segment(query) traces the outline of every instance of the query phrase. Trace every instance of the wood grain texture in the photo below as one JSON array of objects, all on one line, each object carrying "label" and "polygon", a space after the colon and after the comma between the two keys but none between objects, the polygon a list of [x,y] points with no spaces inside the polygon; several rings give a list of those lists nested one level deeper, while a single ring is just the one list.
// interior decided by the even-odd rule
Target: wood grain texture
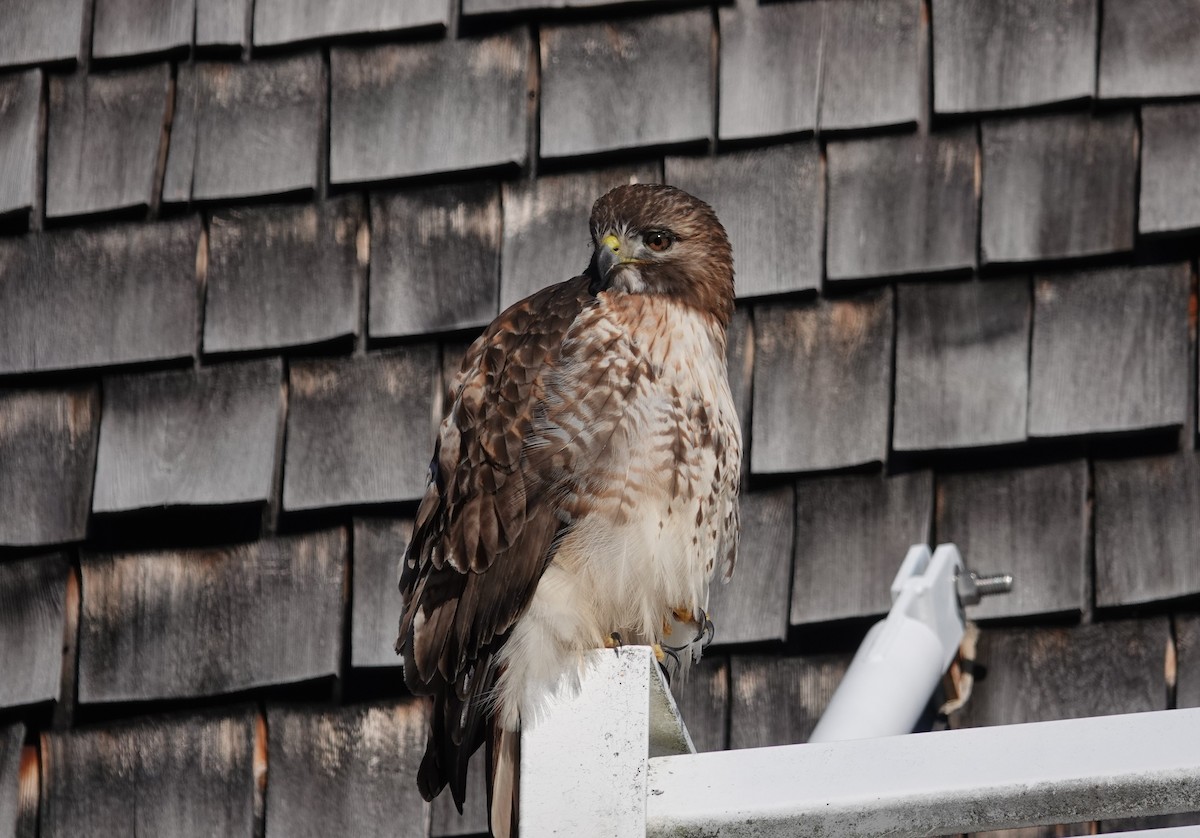
[{"label": "wood grain texture", "polygon": [[50,77],[46,185],[46,215],[53,218],[150,206],[154,196],[156,169],[168,102],[171,69],[165,63],[135,70]]},{"label": "wood grain texture", "polygon": [[366,223],[363,202],[355,195],[313,204],[214,211],[209,224],[209,251],[203,343],[205,353],[301,346],[353,335],[358,332],[361,289],[366,281],[364,260],[358,254],[359,229]]},{"label": "wood grain texture", "polygon": [[435,401],[440,385],[438,351],[433,345],[413,345],[399,351],[349,359],[304,361],[291,364],[283,504],[285,509],[292,510],[419,499],[424,492],[433,438]]},{"label": "wood grain texture", "polygon": [[683,720],[698,752],[724,750],[728,748],[729,674],[729,663],[726,657],[708,654],[699,664],[691,669],[685,681],[676,680],[672,685],[672,691]]},{"label": "wood grain texture", "polygon": [[821,0],[811,2],[765,5],[747,4],[719,9],[720,57],[718,134],[722,141],[764,136],[796,134],[816,130],[820,71],[822,21],[826,3]]},{"label": "wood grain texture", "polygon": [[1176,666],[1176,707],[1200,707],[1200,614],[1194,613],[1178,614],[1174,619],[1177,661]]},{"label": "wood grain texture", "polygon": [[195,44],[197,48],[244,48],[249,42],[249,27],[251,11],[251,0],[196,0]]},{"label": "wood grain texture", "polygon": [[1167,618],[1146,618],[1068,627],[985,628],[979,642],[977,662],[986,668],[986,676],[976,682],[973,694],[963,711],[952,718],[956,728],[1056,720],[1167,709],[1164,664],[1168,635]]},{"label": "wood grain texture", "polygon": [[1098,606],[1129,605],[1200,593],[1200,464],[1194,451],[1186,450],[1169,455],[1125,460],[1096,460],[1094,466],[1095,490],[1095,598]]},{"label": "wood grain texture", "polygon": [[754,474],[824,470],[881,462],[886,458],[893,332],[892,291],[886,288],[848,298],[801,305],[763,305],[755,309],[755,369],[751,466]]},{"label": "wood grain texture", "polygon": [[885,477],[878,475],[835,476],[801,480],[796,483],[796,535],[790,618],[794,626],[885,614],[891,607],[889,588],[897,567],[912,544],[930,542],[933,500],[933,473],[924,471]]},{"label": "wood grain texture", "polygon": [[[368,48],[335,48],[331,50],[331,129],[330,176],[333,183],[353,183],[469,169],[522,166],[527,159],[527,67],[531,47],[527,29],[516,29],[486,38],[388,45]],[[485,130],[464,130],[464,126],[486,126]]]},{"label": "wood grain texture", "polygon": [[[666,146],[707,141],[712,133],[713,114],[712,65],[712,19],[709,11],[697,10],[628,21],[546,26],[540,30],[541,69],[540,154],[549,159],[635,148]],[[656,94],[668,78],[670,94]]]},{"label": "wood grain texture", "polygon": [[1026,434],[1028,390],[1029,337],[1033,301],[1028,280],[1020,279],[902,285],[897,288],[897,323],[893,447],[897,452],[994,445],[1023,441]]},{"label": "wood grain texture", "polygon": [[836,654],[779,658],[775,656],[734,656],[731,661],[730,749],[738,749],[802,743],[807,741],[849,664],[851,655]]},{"label": "wood grain texture", "polygon": [[788,626],[788,588],[792,570],[795,505],[792,486],[786,486],[776,489],[741,493],[740,504],[742,530],[737,564],[733,578],[726,584],[719,573],[713,581],[708,609],[716,627],[713,643],[726,644],[786,639]]},{"label": "wood grain texture", "polygon": [[1194,0],[1107,0],[1104,4],[1099,69],[1099,93],[1102,98],[1138,98],[1200,94],[1200,54],[1195,47],[1200,35],[1200,5]]},{"label": "wood grain texture", "polygon": [[110,377],[104,380],[104,410],[101,424],[92,510],[95,514],[174,506],[199,506],[269,502],[276,468],[277,439],[283,411],[281,361],[276,358],[218,365],[196,370]]},{"label": "wood grain texture", "polygon": [[431,812],[431,824],[430,835],[440,838],[450,838],[450,836],[483,836],[489,833],[488,825],[489,821],[487,798],[485,759],[472,759],[468,765],[467,776],[466,797],[463,814],[459,814],[450,794],[441,794],[430,804]]},{"label": "wood grain texture", "polygon": [[190,357],[194,352],[197,297],[196,254],[199,226],[194,218],[140,225],[121,225],[32,234],[15,238],[0,239],[0,373],[42,371]]},{"label": "wood grain texture", "polygon": [[1088,479],[1086,463],[1081,460],[1039,467],[941,475],[938,479],[936,536],[939,543],[952,542],[958,546],[967,568],[981,574],[1012,573],[1015,579],[1012,593],[988,598],[970,609],[971,619],[979,619],[1082,612],[1085,607],[1085,579],[1088,557]]},{"label": "wood grain texture", "polygon": [[820,153],[815,143],[801,143],[757,151],[747,151],[713,157],[669,157],[665,164],[665,181],[710,203],[727,232],[733,249],[736,267],[736,292],[739,298],[818,289],[822,272],[821,256],[824,227],[824,193]]},{"label": "wood grain texture", "polygon": [[97,60],[186,50],[192,42],[197,2],[193,0],[96,0],[93,22],[92,54]]},{"label": "wood grain texture", "polygon": [[977,227],[978,150],[973,126],[928,135],[906,135],[829,143],[827,147],[829,208],[826,254],[826,268],[829,281],[974,268]]},{"label": "wood grain texture", "polygon": [[598,6],[609,5],[636,6],[640,4],[649,5],[657,2],[657,0],[619,0],[618,4],[611,0],[462,0],[462,12],[466,15],[536,10],[589,8]]},{"label": "wood grain texture", "polygon": [[417,790],[416,775],[424,749],[429,716],[425,700],[408,700],[403,702],[336,708],[310,708],[268,707],[270,776],[266,796],[266,838],[318,838],[338,834],[382,838],[424,838],[429,835],[430,808]]},{"label": "wood grain texture", "polygon": [[42,734],[41,754],[43,778],[40,836],[47,838],[87,835],[97,838],[143,835],[165,838],[203,838],[214,835],[247,838],[254,836],[254,717],[249,711],[229,713],[147,718],[117,726]]},{"label": "wood grain texture", "polygon": [[580,274],[586,269],[593,252],[588,224],[593,203],[615,186],[632,183],[654,183],[660,181],[656,168],[650,165],[627,166],[503,183],[502,204],[504,208],[503,243],[500,264],[500,306],[502,310],[542,288]]},{"label": "wood grain texture", "polygon": [[18,816],[18,802],[20,785],[22,745],[26,730],[21,723],[0,726],[0,835],[17,837]]},{"label": "wood grain texture", "polygon": [[1180,426],[1186,421],[1189,367],[1187,325],[1191,269],[1185,264],[1081,272],[1066,276],[1035,279],[1028,434],[1032,437],[1136,430]]},{"label": "wood grain texture", "polygon": [[1050,3],[1026,0],[933,0],[932,13],[934,72],[934,110],[939,113],[962,113],[1020,108],[1092,97],[1095,91],[1095,73],[1099,14],[1095,0],[1068,0]]},{"label": "wood grain texture", "polygon": [[316,188],[319,168],[321,98],[325,96],[328,81],[320,53],[307,53],[285,58],[256,60],[248,63],[203,63],[181,67],[177,83],[176,108],[163,191],[163,201],[210,200],[311,191]]},{"label": "wood grain texture", "polygon": [[0,76],[0,216],[19,211],[28,211],[35,204],[40,150],[40,109],[43,74],[36,69],[22,73]]},{"label": "wood grain texture", "polygon": [[80,55],[86,0],[44,0],[34,3],[23,0],[0,0],[0,19],[6,22],[0,29],[0,66],[11,66],[47,62],[73,61]]},{"label": "wood grain texture", "polygon": [[1200,104],[1191,103],[1182,105],[1144,106],[1141,111],[1141,169],[1139,199],[1139,231],[1144,234],[1190,231],[1200,228],[1200,155],[1195,154],[1194,138],[1200,134]]},{"label": "wood grain texture", "polygon": [[486,326],[498,313],[502,227],[500,191],[494,182],[424,188],[372,196],[371,205],[371,279],[369,293],[369,332],[372,337],[392,337],[418,335]]},{"label": "wood grain texture", "polygon": [[403,603],[399,588],[400,567],[412,533],[412,521],[407,519],[385,518],[356,518],[354,522],[354,537],[351,624],[351,664],[355,667],[399,667],[403,662],[394,649]]},{"label": "wood grain texture", "polygon": [[378,34],[425,27],[446,27],[450,7],[442,0],[408,0],[398,3],[380,0],[256,0],[254,12],[254,42],[257,47],[305,41],[341,35],[365,33]]},{"label": "wood grain texture", "polygon": [[[68,561],[62,553],[0,562],[0,670],[6,674],[0,681],[0,707],[16,707],[59,700],[62,671]],[[4,822],[0,818],[0,831]]]},{"label": "wood grain texture", "polygon": [[0,390],[0,510],[0,545],[40,545],[82,540],[86,534],[95,467],[97,431],[100,420],[100,398],[96,386],[65,389]]},{"label": "wood grain texture", "polygon": [[84,704],[220,695],[273,684],[294,683],[336,675],[339,669],[347,540],[345,530],[331,530],[309,535],[277,538],[229,547],[137,553],[85,554],[81,557],[83,587],[79,661],[79,701]]},{"label": "wood grain texture", "polygon": [[[986,263],[1056,259],[1130,250],[1134,244],[1137,165],[1137,129],[1132,112],[1113,112],[1097,115],[1067,114],[982,122],[983,195],[982,199],[981,258]],[[1105,172],[1105,177],[1095,177],[1097,171]]]},{"label": "wood grain texture", "polygon": [[918,36],[920,0],[828,0],[825,5],[822,41],[822,66],[818,126],[821,131],[856,129],[881,126],[914,124],[919,116],[921,83]]}]

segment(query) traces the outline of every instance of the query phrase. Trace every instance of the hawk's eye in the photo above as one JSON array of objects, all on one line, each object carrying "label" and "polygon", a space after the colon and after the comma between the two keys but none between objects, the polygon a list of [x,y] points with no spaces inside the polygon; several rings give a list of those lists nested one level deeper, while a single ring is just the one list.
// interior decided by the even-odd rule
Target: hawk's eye
[{"label": "hawk's eye", "polygon": [[660,253],[669,249],[673,243],[673,239],[669,234],[662,231],[651,231],[646,233],[643,237],[644,242],[652,251]]}]

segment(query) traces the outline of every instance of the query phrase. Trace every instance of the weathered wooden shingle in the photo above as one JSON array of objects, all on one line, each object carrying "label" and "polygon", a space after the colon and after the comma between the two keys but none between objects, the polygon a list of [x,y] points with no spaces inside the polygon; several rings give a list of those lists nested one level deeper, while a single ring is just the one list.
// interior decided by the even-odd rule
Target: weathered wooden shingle
[{"label": "weathered wooden shingle", "polygon": [[18,723],[0,727],[0,834],[17,838],[25,838],[22,832],[18,831],[19,803],[22,763],[22,744],[25,734],[24,725]]},{"label": "weathered wooden shingle", "polygon": [[754,473],[798,472],[842,468],[884,461],[886,457],[893,331],[892,290],[882,289],[844,299],[801,305],[765,305],[755,309],[755,369],[751,465]]},{"label": "weathered wooden shingle", "polygon": [[[0,669],[5,675],[0,681],[0,707],[15,707],[59,699],[64,636],[67,577],[69,570],[65,555],[54,554],[0,562]],[[0,819],[0,832],[5,826]]]},{"label": "weathered wooden shingle", "polygon": [[593,204],[599,197],[618,185],[633,183],[653,183],[660,180],[656,169],[648,164],[635,167],[621,167],[577,174],[556,175],[530,180],[507,182],[503,185],[504,228],[501,260],[500,303],[501,310],[542,288],[580,274],[585,270],[592,255],[588,222]]},{"label": "weathered wooden shingle", "polygon": [[1200,614],[1191,613],[1175,616],[1174,624],[1177,660],[1176,707],[1200,707]]},{"label": "weathered wooden shingle", "polygon": [[14,212],[29,211],[34,204],[39,168],[42,73],[35,69],[23,73],[0,76],[0,217]]},{"label": "weathered wooden shingle", "polygon": [[995,445],[1024,440],[1027,420],[1029,339],[1032,303],[1028,279],[1017,279],[902,285],[898,287],[893,449],[903,451]]},{"label": "weathered wooden shingle", "polygon": [[193,218],[169,222],[50,232],[0,240],[0,373],[40,371],[188,357],[194,353],[197,298],[196,253],[199,226]]},{"label": "weathered wooden shingle", "polygon": [[475,758],[469,762],[467,774],[466,797],[463,813],[459,815],[450,793],[440,794],[431,804],[431,825],[430,834],[436,838],[447,838],[451,836],[476,836],[489,834],[489,814],[488,814],[485,759]]},{"label": "weathered wooden shingle", "polygon": [[178,74],[175,113],[163,191],[164,202],[182,202],[313,191],[318,181],[322,99],[326,96],[327,81],[324,65],[318,52],[277,59],[260,59],[247,63],[204,63],[183,65]]},{"label": "weathered wooden shingle", "polygon": [[137,553],[85,554],[81,557],[82,585],[78,687],[80,703],[135,701],[225,694],[267,685],[299,682],[337,675],[340,659],[347,538],[343,529],[309,535],[282,537],[232,547]]},{"label": "weathered wooden shingle", "polygon": [[403,602],[399,589],[400,570],[412,531],[412,520],[400,519],[369,518],[355,520],[352,590],[351,639],[351,665],[355,667],[398,667],[403,662],[394,649]]},{"label": "weathered wooden shingle", "polygon": [[0,66],[6,66],[75,60],[80,53],[86,0],[42,0],[36,3],[25,0],[0,0],[0,19],[6,22],[0,29]]},{"label": "weathered wooden shingle", "polygon": [[796,134],[816,130],[820,70],[822,21],[825,4],[822,0],[766,5],[746,4],[719,10],[720,42],[720,68],[718,134],[722,141],[764,136]]},{"label": "weathered wooden shingle", "polygon": [[728,749],[729,665],[727,658],[710,653],[706,653],[702,661],[690,670],[686,680],[676,679],[672,685],[672,692],[682,717],[698,753]]},{"label": "weathered wooden shingle", "polygon": [[986,669],[986,677],[975,684],[974,692],[961,715],[954,718],[957,727],[1012,724],[1166,709],[1164,662],[1169,628],[1165,617],[1099,623],[1066,628],[1036,627],[986,629],[980,637],[977,659]]},{"label": "weathered wooden shingle", "polygon": [[406,336],[485,326],[498,314],[501,232],[502,228],[500,194],[497,185],[491,182],[423,188],[373,196],[371,202],[371,278],[369,290],[369,333],[373,338]]},{"label": "weathered wooden shingle", "polygon": [[824,215],[823,179],[819,152],[815,143],[803,143],[757,151],[748,151],[714,157],[669,157],[665,163],[665,182],[679,187],[711,204],[729,235],[735,258],[737,295],[741,297],[818,289],[821,280]]},{"label": "weathered wooden shingle", "polygon": [[934,70],[934,110],[939,113],[961,113],[1029,107],[1093,96],[1096,60],[1098,13],[1096,0],[1068,0],[1047,3],[1040,0],[933,0],[932,14]]},{"label": "weathered wooden shingle", "polygon": [[542,27],[540,34],[541,62],[540,153],[547,158],[587,155],[624,149],[701,143],[710,139],[713,124],[712,53],[712,17],[707,10],[699,10],[632,20]]},{"label": "weathered wooden shingle", "polygon": [[523,165],[527,157],[527,71],[530,49],[528,30],[519,29],[478,40],[466,39],[331,50],[331,131],[330,176],[333,183],[365,182],[460,170]]},{"label": "weathered wooden shingle", "polygon": [[254,12],[254,42],[256,46],[269,46],[351,34],[378,34],[418,28],[445,27],[450,9],[443,0],[407,0],[401,3],[377,0],[256,0]]},{"label": "weathered wooden shingle", "polygon": [[195,46],[199,49],[242,49],[248,44],[251,12],[251,0],[196,0]]},{"label": "weathered wooden shingle", "polygon": [[1105,98],[1133,98],[1200,94],[1200,54],[1195,47],[1200,37],[1200,10],[1194,0],[1104,0],[1099,70],[1099,95]]},{"label": "weathered wooden shingle", "polygon": [[618,5],[627,6],[639,4],[652,4],[658,0],[619,0],[618,4],[611,0],[462,0],[462,10],[464,15],[488,14],[523,11],[529,10],[572,9],[609,5]]},{"label": "weathered wooden shingle", "polygon": [[763,656],[733,657],[731,663],[730,749],[735,749],[804,743],[808,739],[849,664],[850,656],[838,654],[779,658]]},{"label": "weathered wooden shingle", "polygon": [[1129,111],[1104,114],[1070,114],[984,121],[982,128],[982,154],[983,176],[981,258],[988,263],[1055,259],[1129,250],[1134,244],[1137,165],[1137,134],[1135,120]]},{"label": "weathered wooden shingle", "polygon": [[425,838],[429,833],[429,805],[422,800],[415,780],[424,750],[429,716],[425,700],[410,700],[402,702],[326,709],[269,707],[267,713],[270,771],[266,797],[266,838],[311,838],[339,834],[381,838]]},{"label": "weathered wooden shingle", "polygon": [[254,835],[254,777],[255,721],[249,712],[147,718],[118,726],[43,734],[41,759],[43,778],[40,835],[44,838],[68,838],[74,836],[154,835],[175,838],[202,838],[213,835],[248,838]]},{"label": "weathered wooden shingle", "polygon": [[1095,595],[1097,606],[1127,605],[1200,593],[1200,463],[1192,450],[1169,455],[1123,460],[1097,460],[1094,465],[1095,485]]},{"label": "weathered wooden shingle", "polygon": [[46,189],[46,215],[52,218],[150,206],[154,197],[156,171],[167,108],[170,79],[170,68],[164,64],[134,70],[50,78]]},{"label": "weathered wooden shingle", "polygon": [[879,475],[834,476],[801,480],[796,483],[796,533],[790,619],[793,626],[885,614],[891,605],[890,582],[911,544],[930,542],[933,499],[933,475],[926,471],[887,477]]},{"label": "weathered wooden shingle", "polygon": [[1187,326],[1190,271],[1186,264],[1086,271],[1066,276],[1036,279],[1030,374],[1029,436],[1048,436],[1136,430],[1183,425],[1187,408],[1188,350]]},{"label": "weathered wooden shingle", "polygon": [[744,492],[739,500],[742,531],[735,574],[728,583],[722,584],[724,569],[718,566],[711,588],[709,606],[716,629],[713,642],[724,644],[786,639],[788,624],[788,586],[792,571],[793,537],[795,510],[791,485],[764,491]]},{"label": "weathered wooden shingle", "polygon": [[973,268],[975,261],[977,222],[978,153],[974,126],[928,135],[907,135],[828,143],[827,147],[829,206],[826,265],[829,281]]},{"label": "weathered wooden shingle", "polygon": [[246,503],[263,504],[269,501],[276,464],[277,437],[282,418],[282,364],[278,358],[217,365],[199,370],[129,375],[109,378],[104,381],[104,407],[97,458],[93,512],[103,513],[172,506],[202,506]]},{"label": "weathered wooden shingle", "polygon": [[1147,106],[1142,108],[1141,162],[1140,197],[1138,227],[1142,234],[1190,231],[1200,228],[1200,155],[1195,154],[1195,138],[1200,135],[1200,104],[1191,103],[1181,105]]},{"label": "weathered wooden shingle", "polygon": [[418,499],[423,494],[432,450],[435,396],[440,387],[438,350],[433,345],[417,345],[395,352],[338,360],[314,360],[291,364],[283,504],[285,509],[291,510]]},{"label": "weathered wooden shingle", "polygon": [[988,597],[969,611],[972,619],[1082,612],[1084,606],[1088,548],[1087,467],[1083,460],[1037,467],[942,475],[938,479],[936,533],[938,542],[957,544],[967,568],[978,573],[1013,573],[1014,587],[1008,595]]},{"label": "weathered wooden shingle", "polygon": [[203,345],[206,353],[298,346],[354,335],[358,330],[361,291],[365,278],[357,243],[366,216],[360,198],[353,196],[316,204],[225,210],[213,213],[209,227],[209,251]]},{"label": "weathered wooden shingle", "polygon": [[0,511],[0,545],[40,545],[82,540],[86,534],[96,454],[96,439],[100,416],[99,392],[94,386],[68,389],[0,390]]},{"label": "weathered wooden shingle", "polygon": [[191,45],[196,13],[196,0],[96,0],[93,22],[92,54],[97,60],[186,50]]}]

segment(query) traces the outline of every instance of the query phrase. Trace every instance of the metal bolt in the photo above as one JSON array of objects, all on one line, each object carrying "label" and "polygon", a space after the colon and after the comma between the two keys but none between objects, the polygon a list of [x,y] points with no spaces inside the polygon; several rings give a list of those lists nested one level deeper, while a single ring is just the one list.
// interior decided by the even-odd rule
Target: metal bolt
[{"label": "metal bolt", "polygon": [[956,588],[960,604],[965,606],[978,604],[983,596],[995,595],[1010,592],[1013,586],[1014,578],[1012,574],[994,574],[982,576],[971,571],[958,576],[956,580]]}]

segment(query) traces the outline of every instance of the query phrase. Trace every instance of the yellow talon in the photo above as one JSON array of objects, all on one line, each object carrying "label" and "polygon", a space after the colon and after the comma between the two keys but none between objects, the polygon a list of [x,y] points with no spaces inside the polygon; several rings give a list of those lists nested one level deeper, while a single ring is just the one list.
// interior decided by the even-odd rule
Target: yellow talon
[{"label": "yellow talon", "polygon": [[694,619],[692,611],[689,609],[681,607],[673,608],[673,614],[678,621],[684,623],[692,621]]},{"label": "yellow talon", "polygon": [[666,656],[660,644],[655,644],[651,645],[653,650],[656,658],[659,663],[661,663],[665,660]]},{"label": "yellow talon", "polygon": [[664,636],[669,636],[672,632],[672,627],[670,621],[664,618],[662,622],[662,631]]}]

